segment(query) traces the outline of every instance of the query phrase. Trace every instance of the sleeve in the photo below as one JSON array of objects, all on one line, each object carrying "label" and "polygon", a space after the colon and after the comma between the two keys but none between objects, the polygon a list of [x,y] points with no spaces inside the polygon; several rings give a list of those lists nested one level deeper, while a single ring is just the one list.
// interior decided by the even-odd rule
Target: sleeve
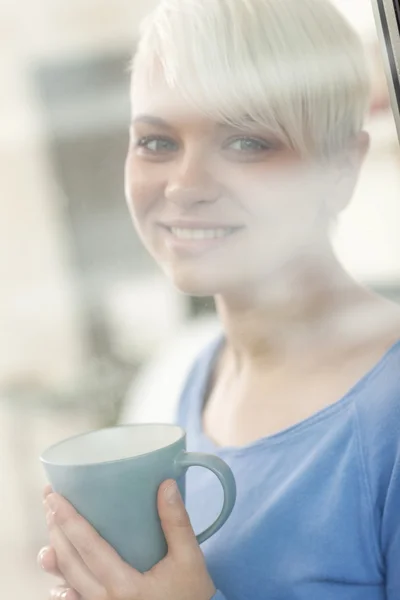
[{"label": "sleeve", "polygon": [[223,594],[219,591],[218,590],[214,596],[213,596],[211,600],[227,600]]},{"label": "sleeve", "polygon": [[367,475],[368,491],[375,531],[376,547],[385,581],[386,593],[385,600],[400,600],[400,594],[400,376],[400,361],[396,361],[396,368],[397,374],[394,385],[388,385],[386,389],[375,390],[373,395],[360,405],[358,412],[363,450]]},{"label": "sleeve", "polygon": [[[386,571],[386,596],[387,600],[398,600],[400,597],[400,442],[397,454],[390,477],[382,518],[382,547]],[[400,420],[396,423],[400,424]]]}]

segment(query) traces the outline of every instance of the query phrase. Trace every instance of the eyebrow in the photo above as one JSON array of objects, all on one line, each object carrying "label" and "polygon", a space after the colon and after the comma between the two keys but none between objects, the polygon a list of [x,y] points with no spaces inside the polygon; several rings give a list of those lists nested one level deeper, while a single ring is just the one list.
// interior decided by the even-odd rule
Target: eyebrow
[{"label": "eyebrow", "polygon": [[[172,129],[174,127],[162,118],[147,114],[140,114],[132,120],[132,124],[143,123],[156,126]],[[231,127],[229,124],[222,122],[216,124],[220,128],[226,128]]]},{"label": "eyebrow", "polygon": [[[133,125],[140,123],[142,123],[166,129],[173,130],[174,126],[165,120],[160,117],[148,114],[140,114],[134,118],[131,123]],[[224,122],[217,123],[218,128],[222,130],[234,128],[234,126]],[[256,124],[256,122],[253,118],[246,114],[246,119],[250,127]]]},{"label": "eyebrow", "polygon": [[167,129],[172,129],[172,125],[171,125],[166,121],[162,118],[146,114],[142,114],[140,115],[139,115],[133,119],[132,124],[143,123],[151,125],[158,127],[169,128]]}]

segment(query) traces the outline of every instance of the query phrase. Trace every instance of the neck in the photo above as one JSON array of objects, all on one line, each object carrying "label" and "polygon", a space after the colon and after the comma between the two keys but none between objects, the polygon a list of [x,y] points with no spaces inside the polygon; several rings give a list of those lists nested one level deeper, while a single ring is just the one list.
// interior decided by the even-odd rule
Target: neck
[{"label": "neck", "polygon": [[232,354],[238,367],[249,366],[256,367],[292,361],[298,363],[299,359],[313,359],[322,353],[357,343],[357,335],[361,339],[371,325],[365,318],[359,323],[360,307],[363,303],[367,307],[376,302],[374,296],[360,286],[346,273],[333,254],[329,252],[323,257],[319,256],[297,261],[281,270],[278,276],[272,277],[256,290],[247,289],[246,293],[221,295],[216,298],[217,309],[226,334],[227,346]]}]

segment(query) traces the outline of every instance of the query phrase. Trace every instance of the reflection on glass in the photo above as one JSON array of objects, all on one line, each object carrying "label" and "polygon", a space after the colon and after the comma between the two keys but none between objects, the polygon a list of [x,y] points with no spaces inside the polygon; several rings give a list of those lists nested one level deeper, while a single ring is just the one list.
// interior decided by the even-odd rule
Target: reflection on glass
[{"label": "reflection on glass", "polygon": [[[191,437],[197,448],[217,452],[219,446],[247,447],[288,430],[335,405],[377,364],[382,364],[378,388],[364,387],[366,406],[374,395],[383,406],[390,389],[397,389],[392,362],[379,363],[399,337],[400,257],[400,155],[385,71],[387,57],[380,42],[369,0],[277,0],[178,2],[170,14],[161,10],[157,30],[149,17],[145,37],[139,37],[139,24],[158,2],[114,2],[111,13],[106,2],[47,3],[43,0],[32,9],[16,2],[0,9],[8,28],[0,63],[2,82],[1,182],[0,419],[6,518],[0,518],[0,551],[8,557],[6,588],[15,600],[26,596],[26,585],[19,587],[20,553],[27,552],[27,566],[46,537],[39,499],[43,480],[37,458],[44,446],[72,433],[121,421],[172,420],[189,370],[201,350],[216,339],[203,372],[203,387],[196,388],[200,438]],[[360,577],[360,598],[367,599],[370,588],[383,595],[385,573],[360,551],[371,543],[354,530],[358,506],[356,494],[348,532],[348,551],[369,566]],[[194,523],[200,528],[213,519],[192,498],[213,483],[197,479],[188,498]],[[25,567],[33,600],[47,594],[48,582],[29,566]],[[316,443],[318,456],[332,456],[329,473],[345,465],[339,445],[325,450]],[[264,475],[277,489],[285,474],[277,469]],[[292,589],[276,588],[269,595],[289,597]],[[136,58],[132,88],[128,66],[133,52]],[[293,544],[293,562],[298,562],[300,540]],[[339,484],[326,501],[331,508]],[[364,429],[367,451],[375,452]],[[9,518],[18,503],[18,518]]]}]

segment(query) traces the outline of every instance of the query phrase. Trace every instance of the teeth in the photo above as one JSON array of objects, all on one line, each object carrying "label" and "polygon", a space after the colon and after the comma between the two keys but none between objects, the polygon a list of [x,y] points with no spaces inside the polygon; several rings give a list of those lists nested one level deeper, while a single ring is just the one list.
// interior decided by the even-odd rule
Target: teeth
[{"label": "teeth", "polygon": [[221,229],[223,228],[215,229],[193,229],[171,228],[173,235],[179,239],[195,240],[214,239],[226,237],[228,235],[232,232],[232,229]]}]

